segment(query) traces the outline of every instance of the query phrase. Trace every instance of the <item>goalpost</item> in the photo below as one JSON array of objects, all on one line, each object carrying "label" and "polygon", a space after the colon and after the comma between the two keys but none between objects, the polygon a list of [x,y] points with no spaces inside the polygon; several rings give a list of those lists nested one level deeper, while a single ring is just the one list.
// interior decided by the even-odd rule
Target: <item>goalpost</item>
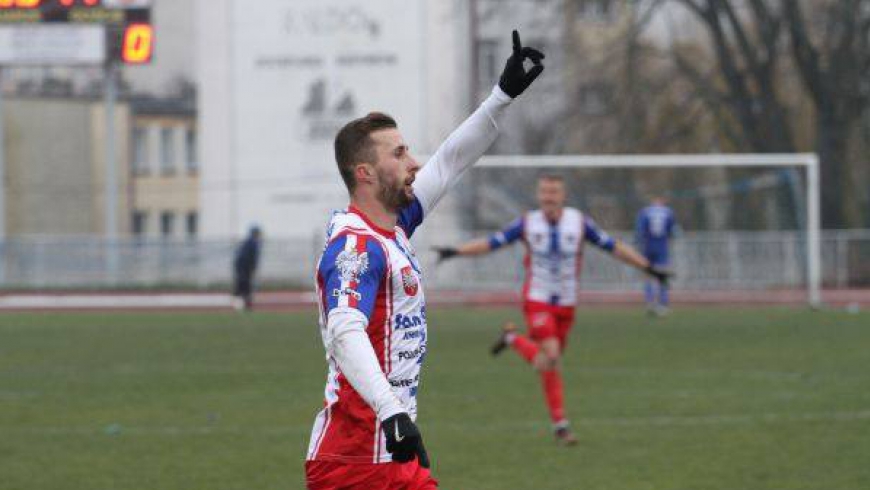
[{"label": "goalpost", "polygon": [[672,154],[650,155],[558,155],[550,156],[534,155],[502,156],[485,156],[476,167],[495,168],[604,169],[609,168],[638,169],[685,168],[722,168],[781,167],[801,168],[805,170],[806,180],[805,198],[807,210],[805,224],[807,287],[807,301],[811,307],[821,306],[820,196],[819,161],[817,154],[801,153],[799,154]]}]

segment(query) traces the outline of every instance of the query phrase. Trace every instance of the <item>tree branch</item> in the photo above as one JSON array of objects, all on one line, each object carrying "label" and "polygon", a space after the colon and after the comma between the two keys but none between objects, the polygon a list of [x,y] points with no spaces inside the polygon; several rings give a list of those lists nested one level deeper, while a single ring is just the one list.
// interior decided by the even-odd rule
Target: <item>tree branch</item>
[{"label": "tree branch", "polygon": [[737,17],[730,2],[719,0],[713,0],[724,13],[734,34],[741,53],[746,60],[750,70],[757,72],[761,70],[755,47],[751,43],[748,38],[742,23]]},{"label": "tree branch", "polygon": [[783,13],[788,22],[792,48],[796,63],[805,85],[817,105],[825,104],[825,85],[820,65],[820,56],[815,47],[811,44],[798,0],[781,0]]}]

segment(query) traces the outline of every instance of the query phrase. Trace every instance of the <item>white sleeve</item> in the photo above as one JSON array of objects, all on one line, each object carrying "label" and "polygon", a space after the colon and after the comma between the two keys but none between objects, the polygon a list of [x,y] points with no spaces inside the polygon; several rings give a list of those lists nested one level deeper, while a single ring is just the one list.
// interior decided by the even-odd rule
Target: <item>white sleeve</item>
[{"label": "white sleeve", "polygon": [[368,336],[365,332],[365,327],[368,321],[364,314],[358,310],[350,308],[336,308],[329,313],[327,324],[327,352],[335,361],[343,374],[352,386],[375,412],[381,421],[399,413],[407,411],[393,391],[381,368]]},{"label": "white sleeve", "polygon": [[499,124],[509,104],[513,100],[496,85],[489,96],[472,115],[467,118],[441,145],[419,172],[413,185],[415,194],[423,208],[425,214],[429,213],[437,204],[443,196],[455,183],[465,170],[476,162],[486,152],[496,139],[499,133]]}]

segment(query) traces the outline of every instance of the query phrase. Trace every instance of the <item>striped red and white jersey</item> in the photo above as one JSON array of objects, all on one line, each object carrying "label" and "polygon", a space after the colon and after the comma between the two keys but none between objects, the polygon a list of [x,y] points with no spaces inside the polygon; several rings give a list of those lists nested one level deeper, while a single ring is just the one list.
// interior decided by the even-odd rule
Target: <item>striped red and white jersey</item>
[{"label": "striped red and white jersey", "polygon": [[417,174],[413,184],[414,200],[398,212],[397,225],[391,230],[381,229],[353,207],[334,213],[327,230],[327,244],[318,264],[316,279],[318,299],[320,306],[320,329],[327,352],[328,374],[323,408],[316,417],[306,459],[350,463],[388,463],[392,456],[386,452],[380,422],[374,411],[343,375],[329,349],[335,348],[328,325],[331,311],[334,317],[346,314],[367,319],[365,331],[392,392],[412,419],[416,420],[421,366],[426,355],[427,329],[425,300],[422,287],[422,273],[409,238],[466,169],[475,163],[498,137],[500,123],[512,99],[496,86],[489,97],[444,141]]},{"label": "striped red and white jersey", "polygon": [[525,301],[545,303],[557,306],[575,306],[583,252],[583,244],[588,242],[606,251],[612,251],[616,242],[590,218],[575,208],[564,207],[558,222],[550,222],[542,210],[533,210],[514,221],[505,228],[489,237],[490,250],[494,250],[521,239],[527,251],[524,261],[525,271],[525,279],[523,287],[523,297]]},{"label": "striped red and white jersey", "polygon": [[[319,262],[317,274],[317,290],[320,309],[320,329],[325,345],[329,345],[327,322],[329,312],[337,308],[350,308],[360,310],[368,320],[366,332],[377,356],[379,364],[394,392],[412,419],[416,419],[417,409],[416,397],[420,378],[420,369],[425,357],[427,333],[425,298],[421,285],[422,273],[408,238],[422,219],[422,208],[417,200],[399,214],[399,225],[392,230],[380,229],[353,207],[334,214],[328,228],[327,245]],[[391,461],[376,414],[343,376],[335,360],[327,355],[328,371],[324,407],[316,417],[307,456],[307,460],[336,461],[350,463],[381,463]]]}]

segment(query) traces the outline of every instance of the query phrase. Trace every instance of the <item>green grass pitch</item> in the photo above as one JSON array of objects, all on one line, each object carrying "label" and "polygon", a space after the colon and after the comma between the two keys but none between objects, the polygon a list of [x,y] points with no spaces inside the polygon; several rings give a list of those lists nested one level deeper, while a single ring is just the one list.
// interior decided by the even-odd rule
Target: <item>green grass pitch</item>
[{"label": "green grass pitch", "polygon": [[[870,315],[781,309],[678,309],[668,318],[647,319],[639,309],[594,309],[578,313],[564,364],[567,407],[581,444],[571,449],[554,445],[536,376],[512,351],[494,359],[486,352],[502,320],[521,318],[514,309],[431,309],[429,348],[420,394],[420,424],[443,489],[528,489],[855,490],[870,488]],[[0,487],[4,490],[139,490],[304,489],[302,468],[310,427],[321,401],[325,375],[324,355],[313,313],[267,314],[171,313],[159,314],[3,314],[0,318]]]}]

